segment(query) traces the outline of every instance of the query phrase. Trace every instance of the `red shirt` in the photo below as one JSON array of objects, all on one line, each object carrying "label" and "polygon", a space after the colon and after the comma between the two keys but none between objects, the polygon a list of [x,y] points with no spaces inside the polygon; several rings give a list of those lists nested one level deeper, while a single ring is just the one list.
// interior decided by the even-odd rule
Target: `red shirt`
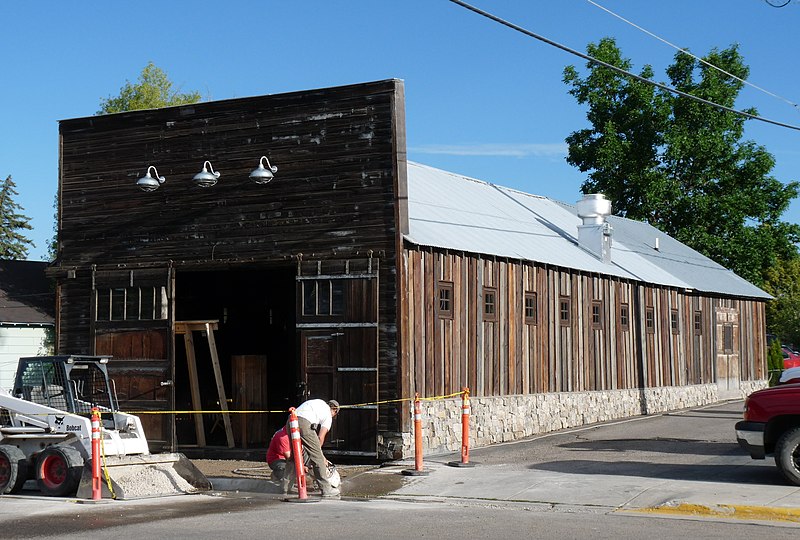
[{"label": "red shirt", "polygon": [[288,435],[284,426],[273,435],[266,455],[266,459],[268,464],[280,459],[285,459],[285,454],[290,453],[290,441]]}]

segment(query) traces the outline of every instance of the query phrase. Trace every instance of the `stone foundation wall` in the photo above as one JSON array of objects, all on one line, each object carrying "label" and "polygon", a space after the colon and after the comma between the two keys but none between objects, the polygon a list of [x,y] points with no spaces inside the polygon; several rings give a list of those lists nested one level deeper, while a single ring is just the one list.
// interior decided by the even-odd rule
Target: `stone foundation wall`
[{"label": "stone foundation wall", "polygon": [[[470,448],[511,441],[558,430],[647,414],[654,414],[711,404],[719,401],[717,384],[625,390],[482,397],[471,397]],[[458,452],[461,446],[461,397],[437,401],[422,401],[423,449],[425,455]],[[393,459],[414,457],[413,432],[380,437],[379,445],[391,451],[386,454]],[[755,389],[766,386],[766,381],[743,381],[741,385],[742,398]]]}]

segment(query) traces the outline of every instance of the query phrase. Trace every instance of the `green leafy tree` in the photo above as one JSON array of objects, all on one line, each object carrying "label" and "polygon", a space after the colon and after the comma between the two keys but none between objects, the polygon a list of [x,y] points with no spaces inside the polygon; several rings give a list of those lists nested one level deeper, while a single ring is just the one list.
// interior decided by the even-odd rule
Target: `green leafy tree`
[{"label": "green leafy tree", "polygon": [[24,235],[22,231],[31,230],[30,218],[21,213],[22,207],[14,201],[18,193],[10,174],[0,186],[0,259],[25,259],[28,254],[28,246],[34,246],[33,242]]},{"label": "green leafy tree", "polygon": [[796,258],[788,261],[780,261],[766,272],[763,288],[775,298],[766,304],[767,331],[776,335],[782,343],[788,343],[800,346],[800,259]]},{"label": "green leafy tree", "polygon": [[201,100],[200,92],[180,93],[173,89],[173,84],[166,73],[151,61],[140,73],[137,84],[129,81],[121,88],[118,96],[101,99],[101,107],[97,114],[106,114],[123,112],[133,110],[149,109],[197,103]]},{"label": "green leafy tree", "polygon": [[783,370],[783,356],[781,346],[781,342],[778,340],[774,340],[768,348],[767,353],[768,374],[768,378],[770,386],[774,386],[779,380],[781,371]]},{"label": "green leafy tree", "polygon": [[[589,61],[585,78],[571,65],[564,69],[564,81],[579,104],[588,106],[587,117],[592,127],[573,132],[566,138],[569,148],[567,161],[589,175],[580,188],[585,193],[603,193],[611,199],[616,214],[646,221],[756,284],[762,285],[766,271],[779,259],[790,260],[798,256],[795,245],[800,239],[800,226],[780,220],[800,188],[798,182],[783,183],[770,175],[776,161],[763,147],[742,139],[746,117],[669,92]],[[732,109],[743,83],[680,51],[666,71],[671,87]],[[735,45],[725,50],[712,50],[703,60],[745,80],[749,71]],[[586,47],[589,55],[631,72],[631,64],[610,37]],[[646,65],[639,75],[652,80],[654,70]]]}]

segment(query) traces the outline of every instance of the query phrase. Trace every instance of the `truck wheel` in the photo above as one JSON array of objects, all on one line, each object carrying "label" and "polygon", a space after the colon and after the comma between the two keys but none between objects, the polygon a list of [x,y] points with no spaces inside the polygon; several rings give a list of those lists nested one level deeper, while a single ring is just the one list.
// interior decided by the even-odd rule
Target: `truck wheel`
[{"label": "truck wheel", "polygon": [[776,445],[775,454],[775,460],[778,468],[787,480],[796,485],[800,485],[800,428],[794,428],[787,431],[781,436]]},{"label": "truck wheel", "polygon": [[0,494],[13,493],[19,492],[28,478],[28,462],[22,451],[18,447],[7,445],[0,445]]},{"label": "truck wheel", "polygon": [[63,496],[74,493],[79,485],[83,470],[84,459],[78,451],[68,446],[50,446],[41,452],[37,458],[36,473],[37,485],[42,493],[49,496]]}]

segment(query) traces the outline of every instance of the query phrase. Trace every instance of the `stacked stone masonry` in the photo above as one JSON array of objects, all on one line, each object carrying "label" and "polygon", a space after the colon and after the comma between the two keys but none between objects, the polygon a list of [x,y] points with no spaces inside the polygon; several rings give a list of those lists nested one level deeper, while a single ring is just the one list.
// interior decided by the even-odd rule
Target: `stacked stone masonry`
[{"label": "stacked stone masonry", "polygon": [[[714,384],[625,390],[542,394],[471,398],[470,447],[474,448],[521,439],[540,434],[597,423],[649,414],[655,414],[711,404],[719,402],[718,387]],[[423,419],[423,448],[426,455],[457,452],[461,449],[461,397],[434,401],[422,401]],[[740,388],[742,397],[767,385],[767,381],[742,381]],[[414,457],[414,444],[413,433],[403,433],[403,457]]]}]

